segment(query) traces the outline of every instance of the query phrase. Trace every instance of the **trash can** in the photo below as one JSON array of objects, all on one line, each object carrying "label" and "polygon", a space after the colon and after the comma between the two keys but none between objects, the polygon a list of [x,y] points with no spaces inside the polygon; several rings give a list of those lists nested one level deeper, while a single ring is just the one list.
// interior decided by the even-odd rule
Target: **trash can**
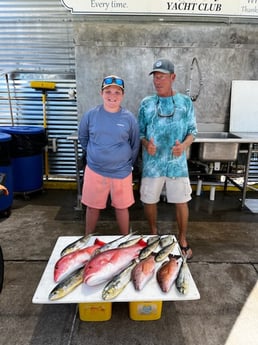
[{"label": "trash can", "polygon": [[4,133],[0,133],[0,173],[5,175],[4,185],[6,186],[9,192],[9,196],[1,196],[0,199],[0,214],[3,215],[9,215],[9,212],[13,202],[13,172],[11,162],[11,139],[12,139],[11,135]]},{"label": "trash can", "polygon": [[13,173],[13,192],[18,192],[26,193],[36,191],[42,189],[43,185],[43,150],[47,143],[46,133],[43,127],[31,126],[0,126],[0,131],[11,135],[12,138],[11,143],[11,157]]}]

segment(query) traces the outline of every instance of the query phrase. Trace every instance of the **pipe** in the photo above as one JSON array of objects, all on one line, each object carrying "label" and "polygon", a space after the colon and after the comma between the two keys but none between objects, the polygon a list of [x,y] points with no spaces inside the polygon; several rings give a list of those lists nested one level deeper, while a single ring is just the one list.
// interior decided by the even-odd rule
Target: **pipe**
[{"label": "pipe", "polygon": [[8,74],[6,72],[5,76],[7,87],[8,95],[9,107],[10,109],[11,121],[13,127],[14,125],[13,113],[12,109],[11,98],[9,84]]}]

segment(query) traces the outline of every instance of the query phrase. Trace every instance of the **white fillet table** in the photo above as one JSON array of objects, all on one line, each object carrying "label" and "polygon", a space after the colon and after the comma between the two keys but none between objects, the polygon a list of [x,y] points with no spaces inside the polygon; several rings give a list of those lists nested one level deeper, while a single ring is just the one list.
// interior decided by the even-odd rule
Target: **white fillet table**
[{"label": "white fillet table", "polygon": [[[32,302],[36,304],[54,304],[77,303],[88,303],[105,302],[102,298],[102,291],[106,283],[94,287],[90,287],[83,283],[77,287],[68,295],[56,301],[50,301],[48,297],[49,294],[56,285],[53,278],[55,262],[60,258],[60,253],[64,247],[79,238],[78,236],[63,236],[58,238],[48,262],[33,297]],[[135,290],[131,281],[122,292],[115,298],[109,301],[112,302],[149,301],[176,301],[195,300],[200,299],[200,295],[192,276],[189,270],[190,278],[189,292],[185,295],[178,293],[174,283],[169,293],[163,293],[158,284],[156,278],[156,272],[153,277],[140,292]],[[109,242],[121,236],[93,236],[88,243],[88,245],[92,245],[97,237],[100,241]],[[179,254],[179,247],[172,254]],[[156,271],[159,267],[162,263],[156,263]]]}]

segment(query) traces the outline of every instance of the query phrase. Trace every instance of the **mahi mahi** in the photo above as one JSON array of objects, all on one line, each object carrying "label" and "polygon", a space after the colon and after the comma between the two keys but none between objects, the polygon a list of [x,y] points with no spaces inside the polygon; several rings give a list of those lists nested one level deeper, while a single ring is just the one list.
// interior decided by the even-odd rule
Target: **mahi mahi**
[{"label": "mahi mahi", "polygon": [[157,252],[155,256],[155,260],[156,262],[160,262],[167,258],[173,251],[175,248],[177,244],[176,242],[172,242],[164,247],[159,251]]},{"label": "mahi mahi", "polygon": [[159,237],[157,237],[154,241],[149,244],[144,248],[141,251],[139,255],[139,259],[142,260],[146,258],[158,247],[159,243]]},{"label": "mahi mahi", "polygon": [[125,288],[131,280],[131,273],[136,264],[136,260],[133,260],[130,264],[112,279],[112,280],[107,283],[102,292],[102,296],[103,300],[109,300],[113,299],[119,295]]},{"label": "mahi mahi", "polygon": [[115,248],[122,242],[124,242],[128,240],[132,235],[133,237],[133,233],[130,233],[126,235],[123,235],[107,243],[100,248],[98,249],[97,253],[100,253],[105,251],[108,250]]},{"label": "mahi mahi", "polygon": [[186,260],[187,260],[187,256],[184,256],[182,265],[181,266],[178,276],[176,279],[176,283],[175,284],[178,291],[182,294],[187,294],[189,290],[190,273]]},{"label": "mahi mahi", "polygon": [[70,253],[82,248],[86,247],[89,241],[93,234],[91,234],[81,237],[75,241],[69,244],[61,251],[60,255],[63,256]]},{"label": "mahi mahi", "polygon": [[54,301],[59,299],[62,298],[70,293],[78,286],[83,282],[83,273],[84,267],[81,267],[70,274],[54,287],[52,291],[49,294],[49,300]]},{"label": "mahi mahi", "polygon": [[160,244],[161,248],[165,247],[170,244],[172,244],[174,241],[174,236],[171,234],[166,234],[168,235],[161,236],[160,240]]},{"label": "mahi mahi", "polygon": [[117,246],[121,248],[130,246],[136,243],[142,238],[144,237],[142,235],[138,235],[131,239],[129,239],[126,241],[124,241]]}]

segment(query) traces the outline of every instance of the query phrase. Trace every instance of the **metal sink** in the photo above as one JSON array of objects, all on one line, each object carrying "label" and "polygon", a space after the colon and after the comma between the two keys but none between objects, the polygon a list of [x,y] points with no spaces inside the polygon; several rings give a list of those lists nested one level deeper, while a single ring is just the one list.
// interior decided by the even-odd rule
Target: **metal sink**
[{"label": "metal sink", "polygon": [[199,160],[203,161],[216,162],[234,161],[238,158],[239,142],[240,137],[232,133],[228,132],[199,132],[195,141],[200,143],[199,151],[198,156]]},{"label": "metal sink", "polygon": [[197,134],[197,138],[200,139],[209,139],[210,142],[213,138],[215,142],[216,141],[218,140],[221,141],[221,140],[223,141],[226,139],[235,139],[240,138],[239,136],[230,132],[200,132]]}]

